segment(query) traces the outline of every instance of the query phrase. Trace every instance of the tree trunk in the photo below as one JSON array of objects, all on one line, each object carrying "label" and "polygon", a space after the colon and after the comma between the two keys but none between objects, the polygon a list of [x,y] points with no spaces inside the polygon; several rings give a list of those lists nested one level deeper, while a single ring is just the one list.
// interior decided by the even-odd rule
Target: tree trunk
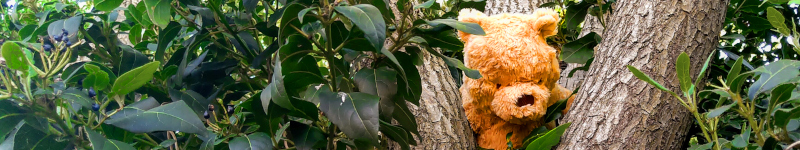
[{"label": "tree trunk", "polygon": [[[452,77],[446,63],[440,58],[432,55],[426,51],[423,51],[423,65],[417,66],[421,79],[422,91],[420,101],[418,106],[407,102],[409,109],[414,116],[418,124],[417,128],[420,134],[414,138],[417,142],[417,146],[412,146],[411,149],[422,150],[448,150],[452,149],[465,150],[477,149],[476,140],[464,113],[461,100],[461,95],[455,81]],[[394,142],[390,142],[388,149],[395,150],[401,149],[401,146]],[[395,14],[400,14],[395,5],[390,5]],[[401,15],[396,15],[395,20],[399,21]],[[386,45],[388,46],[394,44],[387,40]],[[391,0],[392,3],[397,3],[397,0]]]},{"label": "tree trunk", "polygon": [[485,10],[484,14],[489,15],[489,16],[504,13],[513,13],[528,14],[533,12],[540,5],[549,2],[553,2],[553,0],[487,0],[486,3]]},{"label": "tree trunk", "polygon": [[[418,145],[411,148],[413,149],[424,150],[469,150],[477,148],[476,142],[469,124],[464,113],[461,101],[461,94],[445,63],[441,58],[434,56],[427,52],[423,52],[424,64],[416,67],[419,71],[423,88],[419,107],[407,102],[409,108],[416,118],[420,135],[417,139]],[[389,149],[400,149],[399,145],[393,142]]]},{"label": "tree trunk", "polygon": [[692,75],[698,72],[703,62],[716,46],[726,10],[727,0],[690,0],[686,1],[670,0],[664,1],[620,0],[613,7],[614,12],[608,15],[602,43],[596,48],[594,64],[587,73],[583,88],[579,91],[571,109],[563,121],[573,123],[562,138],[559,149],[682,149],[685,142],[687,133],[693,119],[674,97],[636,78],[625,66],[629,65],[638,68],[666,87],[674,91],[680,91],[675,71],[675,59],[683,50],[691,56]]}]

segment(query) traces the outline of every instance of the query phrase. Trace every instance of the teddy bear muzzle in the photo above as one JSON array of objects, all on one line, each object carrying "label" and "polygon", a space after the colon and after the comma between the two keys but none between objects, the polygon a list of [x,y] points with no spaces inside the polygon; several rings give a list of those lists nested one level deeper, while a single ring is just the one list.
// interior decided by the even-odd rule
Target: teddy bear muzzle
[{"label": "teddy bear muzzle", "polygon": [[499,117],[504,120],[514,124],[529,124],[537,122],[541,122],[542,117],[545,115],[550,92],[545,86],[531,83],[519,83],[501,87],[495,94],[491,106],[492,111]]}]

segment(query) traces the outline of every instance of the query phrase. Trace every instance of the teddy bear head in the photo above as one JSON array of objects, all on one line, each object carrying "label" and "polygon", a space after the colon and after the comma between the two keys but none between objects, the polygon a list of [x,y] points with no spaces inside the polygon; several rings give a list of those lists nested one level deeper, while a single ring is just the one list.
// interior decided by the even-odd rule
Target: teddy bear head
[{"label": "teddy bear head", "polygon": [[492,87],[482,87],[469,92],[475,94],[485,93],[485,97],[492,97],[490,109],[499,117],[509,122],[517,124],[530,124],[534,122],[540,122],[545,114],[547,107],[559,100],[551,97],[551,91],[555,86],[560,74],[560,70],[556,50],[547,44],[546,38],[557,33],[556,29],[559,19],[558,14],[551,9],[538,9],[532,14],[527,15],[517,14],[503,14],[491,16],[487,16],[477,10],[465,9],[460,11],[459,21],[479,24],[484,30],[486,35],[473,35],[459,31],[458,35],[464,43],[465,66],[478,70],[484,76],[477,81],[484,83],[480,85],[492,85]]}]

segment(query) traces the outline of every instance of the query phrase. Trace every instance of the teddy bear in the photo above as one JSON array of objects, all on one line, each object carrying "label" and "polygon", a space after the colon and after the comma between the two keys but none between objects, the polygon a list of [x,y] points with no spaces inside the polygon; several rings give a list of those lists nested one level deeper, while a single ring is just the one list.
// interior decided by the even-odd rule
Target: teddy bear
[{"label": "teddy bear", "polygon": [[[500,150],[507,149],[506,135],[512,133],[510,139],[515,149],[521,147],[524,140],[533,130],[545,124],[544,119],[547,108],[560,100],[570,97],[567,103],[567,109],[571,105],[574,98],[571,91],[556,83],[560,76],[560,68],[557,50],[547,44],[546,38],[557,33],[556,27],[559,21],[559,15],[551,9],[538,9],[532,14],[503,14],[488,16],[474,9],[465,9],[460,11],[458,20],[462,22],[476,23],[484,29],[485,35],[474,35],[459,31],[458,35],[464,44],[464,60],[467,67],[477,70],[484,76],[478,79],[463,78],[464,83],[460,89],[462,96],[463,108],[473,131],[478,135],[478,147]],[[561,112],[566,113],[566,109]]]}]

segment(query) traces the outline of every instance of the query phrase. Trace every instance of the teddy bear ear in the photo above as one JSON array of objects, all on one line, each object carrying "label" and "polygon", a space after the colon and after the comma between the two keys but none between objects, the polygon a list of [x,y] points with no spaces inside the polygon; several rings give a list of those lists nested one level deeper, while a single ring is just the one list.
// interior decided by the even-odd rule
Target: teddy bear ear
[{"label": "teddy bear ear", "polygon": [[557,32],[556,27],[557,29],[559,19],[559,15],[554,10],[547,8],[540,8],[535,11],[533,15],[536,19],[533,24],[535,29],[539,29],[539,31],[542,37],[548,37],[556,34]]},{"label": "teddy bear ear", "polygon": [[[475,23],[482,26],[482,22],[486,17],[483,13],[477,10],[467,8],[469,9],[463,9],[459,11],[459,13],[458,20],[462,22]],[[466,43],[469,38],[470,35],[471,37],[471,34],[465,32],[459,31],[458,30],[458,35],[461,39],[463,41]]]}]

